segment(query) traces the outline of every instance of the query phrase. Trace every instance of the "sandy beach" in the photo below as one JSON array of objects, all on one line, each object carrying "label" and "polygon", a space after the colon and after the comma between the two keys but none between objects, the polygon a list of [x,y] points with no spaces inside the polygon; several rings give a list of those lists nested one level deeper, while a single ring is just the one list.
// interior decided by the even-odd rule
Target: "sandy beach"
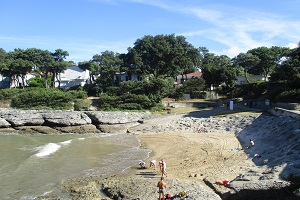
[{"label": "sandy beach", "polygon": [[[134,134],[140,139],[141,147],[153,150],[145,161],[147,169],[140,169],[138,163],[122,173],[108,177],[94,177],[86,182],[80,181],[84,186],[65,184],[65,190],[69,192],[73,190],[73,199],[87,199],[83,193],[89,193],[90,199],[158,199],[158,194],[156,185],[161,176],[158,166],[149,169],[149,160],[159,160],[164,159],[167,165],[167,175],[165,179],[168,193],[174,196],[182,191],[186,192],[186,199],[226,199],[242,190],[252,190],[269,191],[287,187],[291,184],[281,178],[292,171],[294,175],[299,175],[299,158],[298,151],[299,145],[296,141],[300,138],[299,131],[299,122],[289,118],[280,118],[259,113],[248,115],[235,115],[213,118],[208,116],[221,112],[224,108],[211,109],[202,112],[183,114],[177,114],[155,117],[146,121],[140,125],[129,129],[129,134]],[[299,199],[296,195],[270,193],[256,198],[253,192],[252,199]],[[92,191],[100,184],[107,197],[99,195]],[[248,145],[249,138],[253,139],[255,143],[254,147],[246,150],[242,148]],[[230,180],[230,186],[219,185],[225,180]],[[289,142],[281,145],[279,141]],[[277,125],[284,120],[284,124]],[[269,141],[264,138],[269,136]],[[278,147],[274,147],[277,141]],[[283,152],[283,148],[289,148]]]}]

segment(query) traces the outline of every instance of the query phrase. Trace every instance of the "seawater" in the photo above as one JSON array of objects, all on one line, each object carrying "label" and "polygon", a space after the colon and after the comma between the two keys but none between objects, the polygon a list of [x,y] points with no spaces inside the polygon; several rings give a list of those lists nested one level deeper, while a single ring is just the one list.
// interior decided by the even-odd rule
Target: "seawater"
[{"label": "seawater", "polygon": [[90,135],[66,134],[64,135],[0,135],[0,195],[1,199],[16,199],[27,200],[34,199],[39,196],[50,195],[57,195],[62,196],[67,194],[60,193],[60,185],[64,180],[72,178],[105,175],[121,172],[149,156],[149,150],[139,148],[140,144],[137,138],[133,135],[121,134],[96,134]]}]

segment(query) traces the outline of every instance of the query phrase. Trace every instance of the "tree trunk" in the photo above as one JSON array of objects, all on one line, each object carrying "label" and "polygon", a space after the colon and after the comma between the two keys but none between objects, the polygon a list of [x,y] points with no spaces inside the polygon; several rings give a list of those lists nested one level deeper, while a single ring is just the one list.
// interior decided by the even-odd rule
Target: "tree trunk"
[{"label": "tree trunk", "polygon": [[22,84],[22,89],[26,88],[25,87],[25,75],[23,74],[21,74]]},{"label": "tree trunk", "polygon": [[248,78],[248,75],[247,70],[244,70],[244,75],[247,82],[248,84],[250,82]]}]

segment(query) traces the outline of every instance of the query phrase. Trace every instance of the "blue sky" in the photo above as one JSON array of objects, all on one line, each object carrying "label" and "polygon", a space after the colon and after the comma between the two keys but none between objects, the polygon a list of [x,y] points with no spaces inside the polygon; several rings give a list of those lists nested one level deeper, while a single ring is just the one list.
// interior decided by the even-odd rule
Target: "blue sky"
[{"label": "blue sky", "polygon": [[128,47],[133,47],[135,41],[146,35],[173,34],[185,36],[187,41],[195,47],[205,47],[217,55],[227,55],[232,58],[242,52],[261,46],[278,46],[295,48],[300,41],[300,16],[299,11],[300,1],[296,0],[215,0],[0,0],[0,47],[7,51],[12,51],[16,48],[24,49],[33,47],[53,52],[59,48],[68,51],[70,55],[68,59],[76,62],[87,61],[94,55],[107,50],[125,54]]}]

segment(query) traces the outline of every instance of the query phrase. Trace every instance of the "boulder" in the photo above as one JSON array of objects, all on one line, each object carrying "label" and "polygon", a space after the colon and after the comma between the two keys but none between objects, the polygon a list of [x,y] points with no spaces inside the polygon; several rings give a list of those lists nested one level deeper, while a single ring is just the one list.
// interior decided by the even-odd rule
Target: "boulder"
[{"label": "boulder", "polygon": [[89,124],[84,125],[71,126],[63,127],[54,127],[56,130],[64,133],[77,133],[81,134],[94,133],[100,133],[101,131],[97,129],[95,125]]},{"label": "boulder", "polygon": [[0,118],[0,128],[7,128],[11,126],[11,124],[4,119],[2,118]]},{"label": "boulder", "polygon": [[20,127],[15,127],[16,130],[18,130],[18,133],[29,134],[60,134],[61,132],[57,130],[50,127],[44,126],[18,126]]},{"label": "boulder", "polygon": [[42,125],[44,122],[44,120],[40,112],[37,112],[33,110],[5,110],[5,111],[0,113],[0,117],[5,119],[6,121],[10,123],[12,127],[21,126],[25,126],[30,125],[28,126],[35,125]]},{"label": "boulder", "polygon": [[91,119],[95,125],[100,124],[123,124],[135,122],[141,122],[143,121],[146,114],[147,113],[129,112],[122,112],[118,111],[114,112],[104,112],[101,111],[97,112],[85,112]]},{"label": "boulder", "polygon": [[102,124],[97,126],[97,128],[101,130],[101,132],[106,133],[126,133],[130,132],[128,130],[129,128],[140,124],[141,123],[134,122],[133,123],[119,124]]},{"label": "boulder", "polygon": [[91,120],[85,113],[77,111],[63,111],[65,112],[59,111],[49,111],[45,113],[43,113],[43,117],[45,121],[45,124],[43,125],[50,126],[58,126],[62,127],[67,126],[75,126],[82,125],[91,124],[92,121]]}]

